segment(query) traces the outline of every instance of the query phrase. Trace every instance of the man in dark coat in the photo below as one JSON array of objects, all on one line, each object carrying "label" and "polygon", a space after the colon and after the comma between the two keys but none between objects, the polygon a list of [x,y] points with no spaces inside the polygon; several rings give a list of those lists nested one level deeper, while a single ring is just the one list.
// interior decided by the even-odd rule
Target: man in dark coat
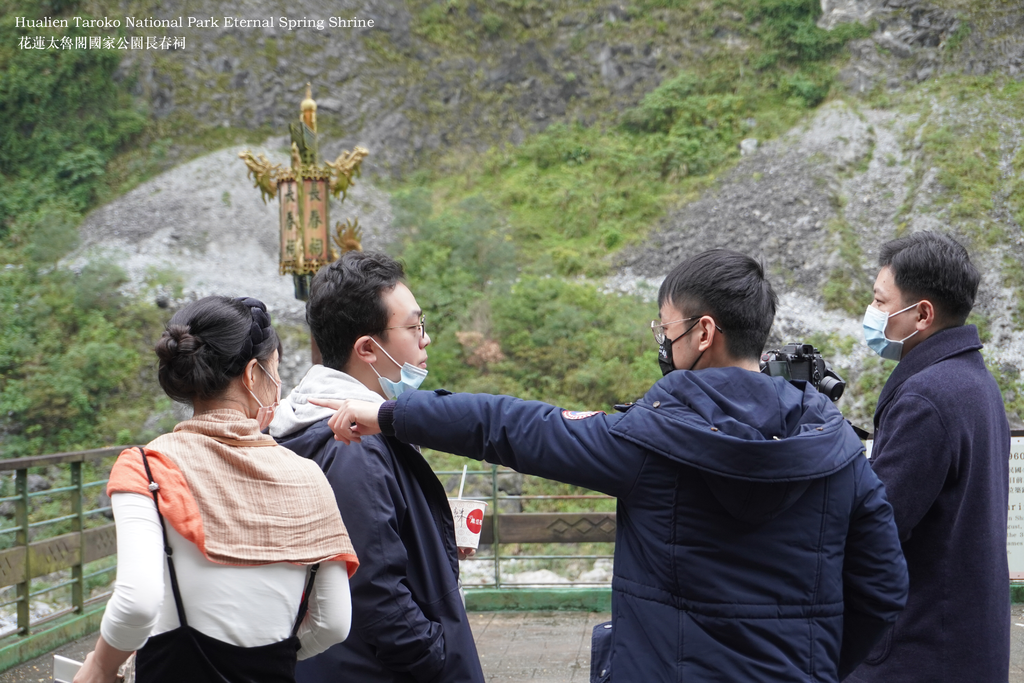
[{"label": "man in dark coat", "polygon": [[346,641],[313,658],[297,663],[297,683],[332,683],[343,680],[364,683],[484,683],[483,675],[458,584],[459,569],[453,522],[445,491],[418,450],[391,437],[379,436],[348,446],[335,441],[326,421],[333,412],[310,403],[309,398],[356,399],[379,403],[413,386],[426,375],[426,346],[431,342],[414,296],[402,281],[402,266],[383,254],[351,252],[319,272],[312,282],[306,317],[324,363],[312,367],[299,385],[278,407],[270,432],[282,445],[319,463],[331,484],[362,565],[350,581],[353,609],[351,634]]},{"label": "man in dark coat", "polygon": [[1006,545],[1010,438],[1001,392],[984,364],[977,328],[963,324],[972,308],[980,278],[965,249],[949,237],[923,231],[885,244],[880,251],[880,270],[874,286],[874,301],[865,316],[865,333],[870,345],[884,357],[900,361],[881,392],[874,419],[875,435],[870,464],[885,486],[893,509],[910,576],[910,597],[894,627],[850,679],[865,683],[898,681],[902,683],[1005,682],[1008,677],[1010,637],[1010,598]]},{"label": "man in dark coat", "polygon": [[758,360],[772,324],[777,300],[758,262],[735,252],[714,249],[683,262],[667,277],[659,293],[661,323],[652,323],[665,376],[624,414],[581,413],[509,397],[416,391],[377,406],[355,401],[329,404],[340,409],[329,423],[339,439],[349,441],[379,430],[396,437],[607,493],[618,498],[611,629],[595,629],[593,679],[638,683],[722,681],[837,681],[854,668],[893,621],[906,600],[907,576],[890,507],[854,433],[831,402],[811,385],[759,373]]}]

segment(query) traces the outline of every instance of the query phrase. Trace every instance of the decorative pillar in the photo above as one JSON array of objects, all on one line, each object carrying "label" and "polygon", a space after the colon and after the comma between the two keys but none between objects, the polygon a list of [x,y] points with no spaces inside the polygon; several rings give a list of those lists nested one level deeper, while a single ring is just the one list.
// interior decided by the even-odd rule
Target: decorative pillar
[{"label": "decorative pillar", "polygon": [[[238,155],[248,165],[248,173],[264,202],[277,197],[279,201],[280,245],[279,273],[292,275],[295,298],[304,301],[308,299],[312,278],[321,267],[335,260],[348,251],[361,249],[361,231],[357,219],[335,224],[333,237],[330,233],[330,200],[332,196],[343,203],[355,176],[360,176],[362,160],[369,154],[367,149],[358,146],[350,151],[343,151],[334,162],[321,162],[316,117],[317,104],[312,98],[311,85],[307,82],[305,98],[300,105],[300,119],[289,126],[291,141],[291,165],[285,168],[271,162],[262,154],[255,156],[247,149]],[[322,363],[319,350],[311,336],[312,363]]]},{"label": "decorative pillar", "polygon": [[293,275],[295,298],[305,301],[308,297],[311,279],[319,269],[349,250],[361,250],[361,233],[357,219],[336,224],[331,236],[329,211],[331,196],[343,202],[355,176],[360,174],[362,160],[370,153],[364,147],[342,152],[333,162],[321,162],[316,120],[316,104],[311,95],[311,85],[307,83],[306,96],[302,102],[300,119],[289,126],[291,141],[291,163],[289,167],[273,164],[262,154],[254,156],[248,149],[239,154],[249,169],[248,173],[264,202],[277,197],[279,201],[280,233],[279,273]]}]

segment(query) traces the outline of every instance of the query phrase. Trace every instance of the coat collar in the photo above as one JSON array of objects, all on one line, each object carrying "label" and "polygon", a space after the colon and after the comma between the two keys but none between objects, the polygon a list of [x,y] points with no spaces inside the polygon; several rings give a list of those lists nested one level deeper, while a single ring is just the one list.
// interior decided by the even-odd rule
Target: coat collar
[{"label": "coat collar", "polygon": [[911,377],[930,366],[955,356],[979,350],[983,347],[975,325],[964,325],[940,330],[913,348],[894,370],[883,388],[879,398],[874,417],[874,427],[877,432],[880,415],[902,385]]}]

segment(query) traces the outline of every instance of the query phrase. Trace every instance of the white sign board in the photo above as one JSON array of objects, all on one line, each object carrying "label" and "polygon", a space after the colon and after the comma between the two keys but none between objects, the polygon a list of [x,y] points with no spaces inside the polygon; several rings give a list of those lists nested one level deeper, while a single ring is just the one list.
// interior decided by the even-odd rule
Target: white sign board
[{"label": "white sign board", "polygon": [[1009,470],[1009,487],[1007,545],[1009,570],[1011,580],[1019,580],[1024,579],[1024,437],[1011,437],[1011,446]]}]

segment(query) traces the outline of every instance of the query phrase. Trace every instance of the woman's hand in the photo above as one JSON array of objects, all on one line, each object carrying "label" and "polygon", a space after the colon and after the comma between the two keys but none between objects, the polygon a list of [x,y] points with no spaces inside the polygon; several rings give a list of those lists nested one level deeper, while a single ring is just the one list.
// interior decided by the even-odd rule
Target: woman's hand
[{"label": "woman's hand", "polygon": [[109,671],[103,671],[97,662],[95,650],[87,655],[81,668],[74,678],[73,683],[117,683],[117,666],[111,674]]},{"label": "woman's hand", "polygon": [[132,652],[118,650],[107,643],[101,634],[97,641],[95,650],[87,655],[82,667],[73,679],[73,683],[116,683],[118,679],[117,674],[120,667],[130,656]]},{"label": "woman's hand", "polygon": [[309,403],[337,410],[335,415],[330,418],[328,425],[334,433],[335,439],[348,444],[361,441],[361,437],[374,435],[380,433],[380,429],[378,421],[378,405],[369,402],[357,400],[337,400],[329,399],[309,398]]}]

